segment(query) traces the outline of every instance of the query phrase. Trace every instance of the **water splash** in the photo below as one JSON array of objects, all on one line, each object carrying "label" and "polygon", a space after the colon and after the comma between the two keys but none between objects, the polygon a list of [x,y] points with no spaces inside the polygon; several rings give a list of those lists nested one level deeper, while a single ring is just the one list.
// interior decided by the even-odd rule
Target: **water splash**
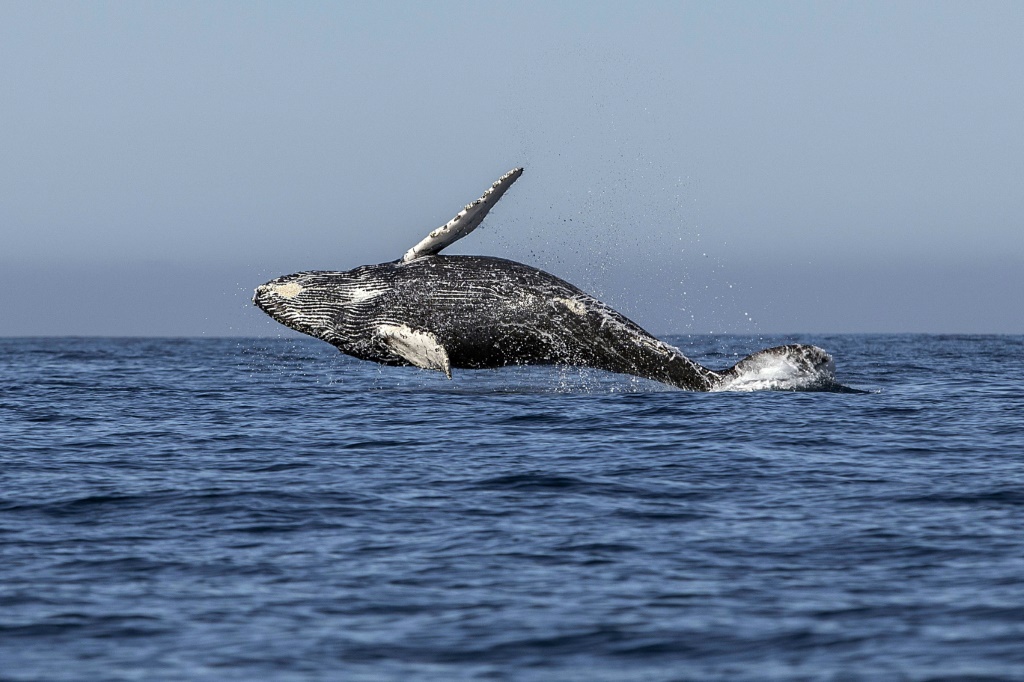
[{"label": "water splash", "polygon": [[828,353],[816,346],[788,345],[763,350],[745,358],[724,374],[725,378],[713,391],[799,391],[830,390],[842,386],[836,382],[834,361]]}]

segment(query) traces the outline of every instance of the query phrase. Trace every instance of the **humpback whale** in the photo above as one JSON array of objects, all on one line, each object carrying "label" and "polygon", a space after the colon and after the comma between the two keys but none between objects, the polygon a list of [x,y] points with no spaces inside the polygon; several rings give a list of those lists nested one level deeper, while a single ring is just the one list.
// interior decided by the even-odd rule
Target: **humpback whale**
[{"label": "humpback whale", "polygon": [[686,390],[706,391],[748,386],[783,388],[812,388],[834,381],[834,364],[828,353],[815,346],[797,344],[774,347],[747,356],[731,368],[714,370],[704,367],[616,311],[566,281],[529,265],[494,257],[440,255],[441,250],[473,231],[524,170],[518,167],[503,175],[477,200],[464,207],[452,220],[432,231],[398,260],[344,271],[308,271],[278,277],[256,288],[253,303],[281,324],[331,344],[349,356],[386,365],[411,366],[443,372],[450,380],[453,369],[478,369],[520,365],[566,365],[593,368],[650,379]]}]

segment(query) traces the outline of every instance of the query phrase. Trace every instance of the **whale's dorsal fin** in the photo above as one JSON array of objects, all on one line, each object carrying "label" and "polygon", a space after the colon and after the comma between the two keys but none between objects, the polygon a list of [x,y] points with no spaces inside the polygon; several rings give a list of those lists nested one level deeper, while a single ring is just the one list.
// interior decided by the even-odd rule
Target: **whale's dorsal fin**
[{"label": "whale's dorsal fin", "polygon": [[451,368],[448,353],[434,334],[426,331],[415,330],[406,325],[382,324],[377,327],[376,333],[378,337],[391,352],[417,367],[441,371],[451,380]]},{"label": "whale's dorsal fin", "polygon": [[523,168],[515,168],[502,176],[477,200],[465,206],[454,218],[444,225],[433,230],[421,241],[405,253],[401,262],[408,262],[425,256],[434,255],[471,232],[478,227],[489,211],[523,172]]}]

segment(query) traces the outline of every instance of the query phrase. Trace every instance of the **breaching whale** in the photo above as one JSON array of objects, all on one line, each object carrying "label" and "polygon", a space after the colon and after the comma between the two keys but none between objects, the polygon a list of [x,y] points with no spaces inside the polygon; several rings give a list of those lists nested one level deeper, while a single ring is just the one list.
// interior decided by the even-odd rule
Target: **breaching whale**
[{"label": "breaching whale", "polygon": [[774,347],[749,355],[731,368],[715,371],[692,361],[674,347],[659,340],[621,314],[571,284],[529,265],[494,257],[440,255],[441,250],[473,231],[524,170],[518,167],[502,176],[480,197],[393,262],[361,266],[345,272],[309,271],[279,277],[256,288],[253,303],[281,324],[329,343],[350,356],[387,365],[410,366],[441,371],[451,378],[452,368],[479,369],[518,365],[567,365],[593,368],[655,380],[683,389],[705,391],[736,387],[810,388],[834,382],[834,365],[828,353],[815,346],[797,344]]}]

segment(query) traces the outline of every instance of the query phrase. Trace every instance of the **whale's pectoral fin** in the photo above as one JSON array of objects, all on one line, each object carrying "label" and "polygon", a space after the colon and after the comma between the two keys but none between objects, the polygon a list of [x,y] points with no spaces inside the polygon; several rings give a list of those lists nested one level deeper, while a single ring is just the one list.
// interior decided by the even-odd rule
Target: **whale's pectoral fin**
[{"label": "whale's pectoral fin", "polygon": [[404,325],[381,324],[376,330],[377,336],[387,347],[391,352],[417,367],[442,371],[451,380],[451,368],[448,354],[435,335],[426,331],[416,330]]},{"label": "whale's pectoral fin", "polygon": [[478,227],[489,211],[523,172],[523,168],[517,168],[510,171],[497,180],[480,198],[465,207],[454,218],[444,225],[435,229],[417,244],[406,252],[402,259],[405,263],[425,256],[434,255],[471,232]]}]

